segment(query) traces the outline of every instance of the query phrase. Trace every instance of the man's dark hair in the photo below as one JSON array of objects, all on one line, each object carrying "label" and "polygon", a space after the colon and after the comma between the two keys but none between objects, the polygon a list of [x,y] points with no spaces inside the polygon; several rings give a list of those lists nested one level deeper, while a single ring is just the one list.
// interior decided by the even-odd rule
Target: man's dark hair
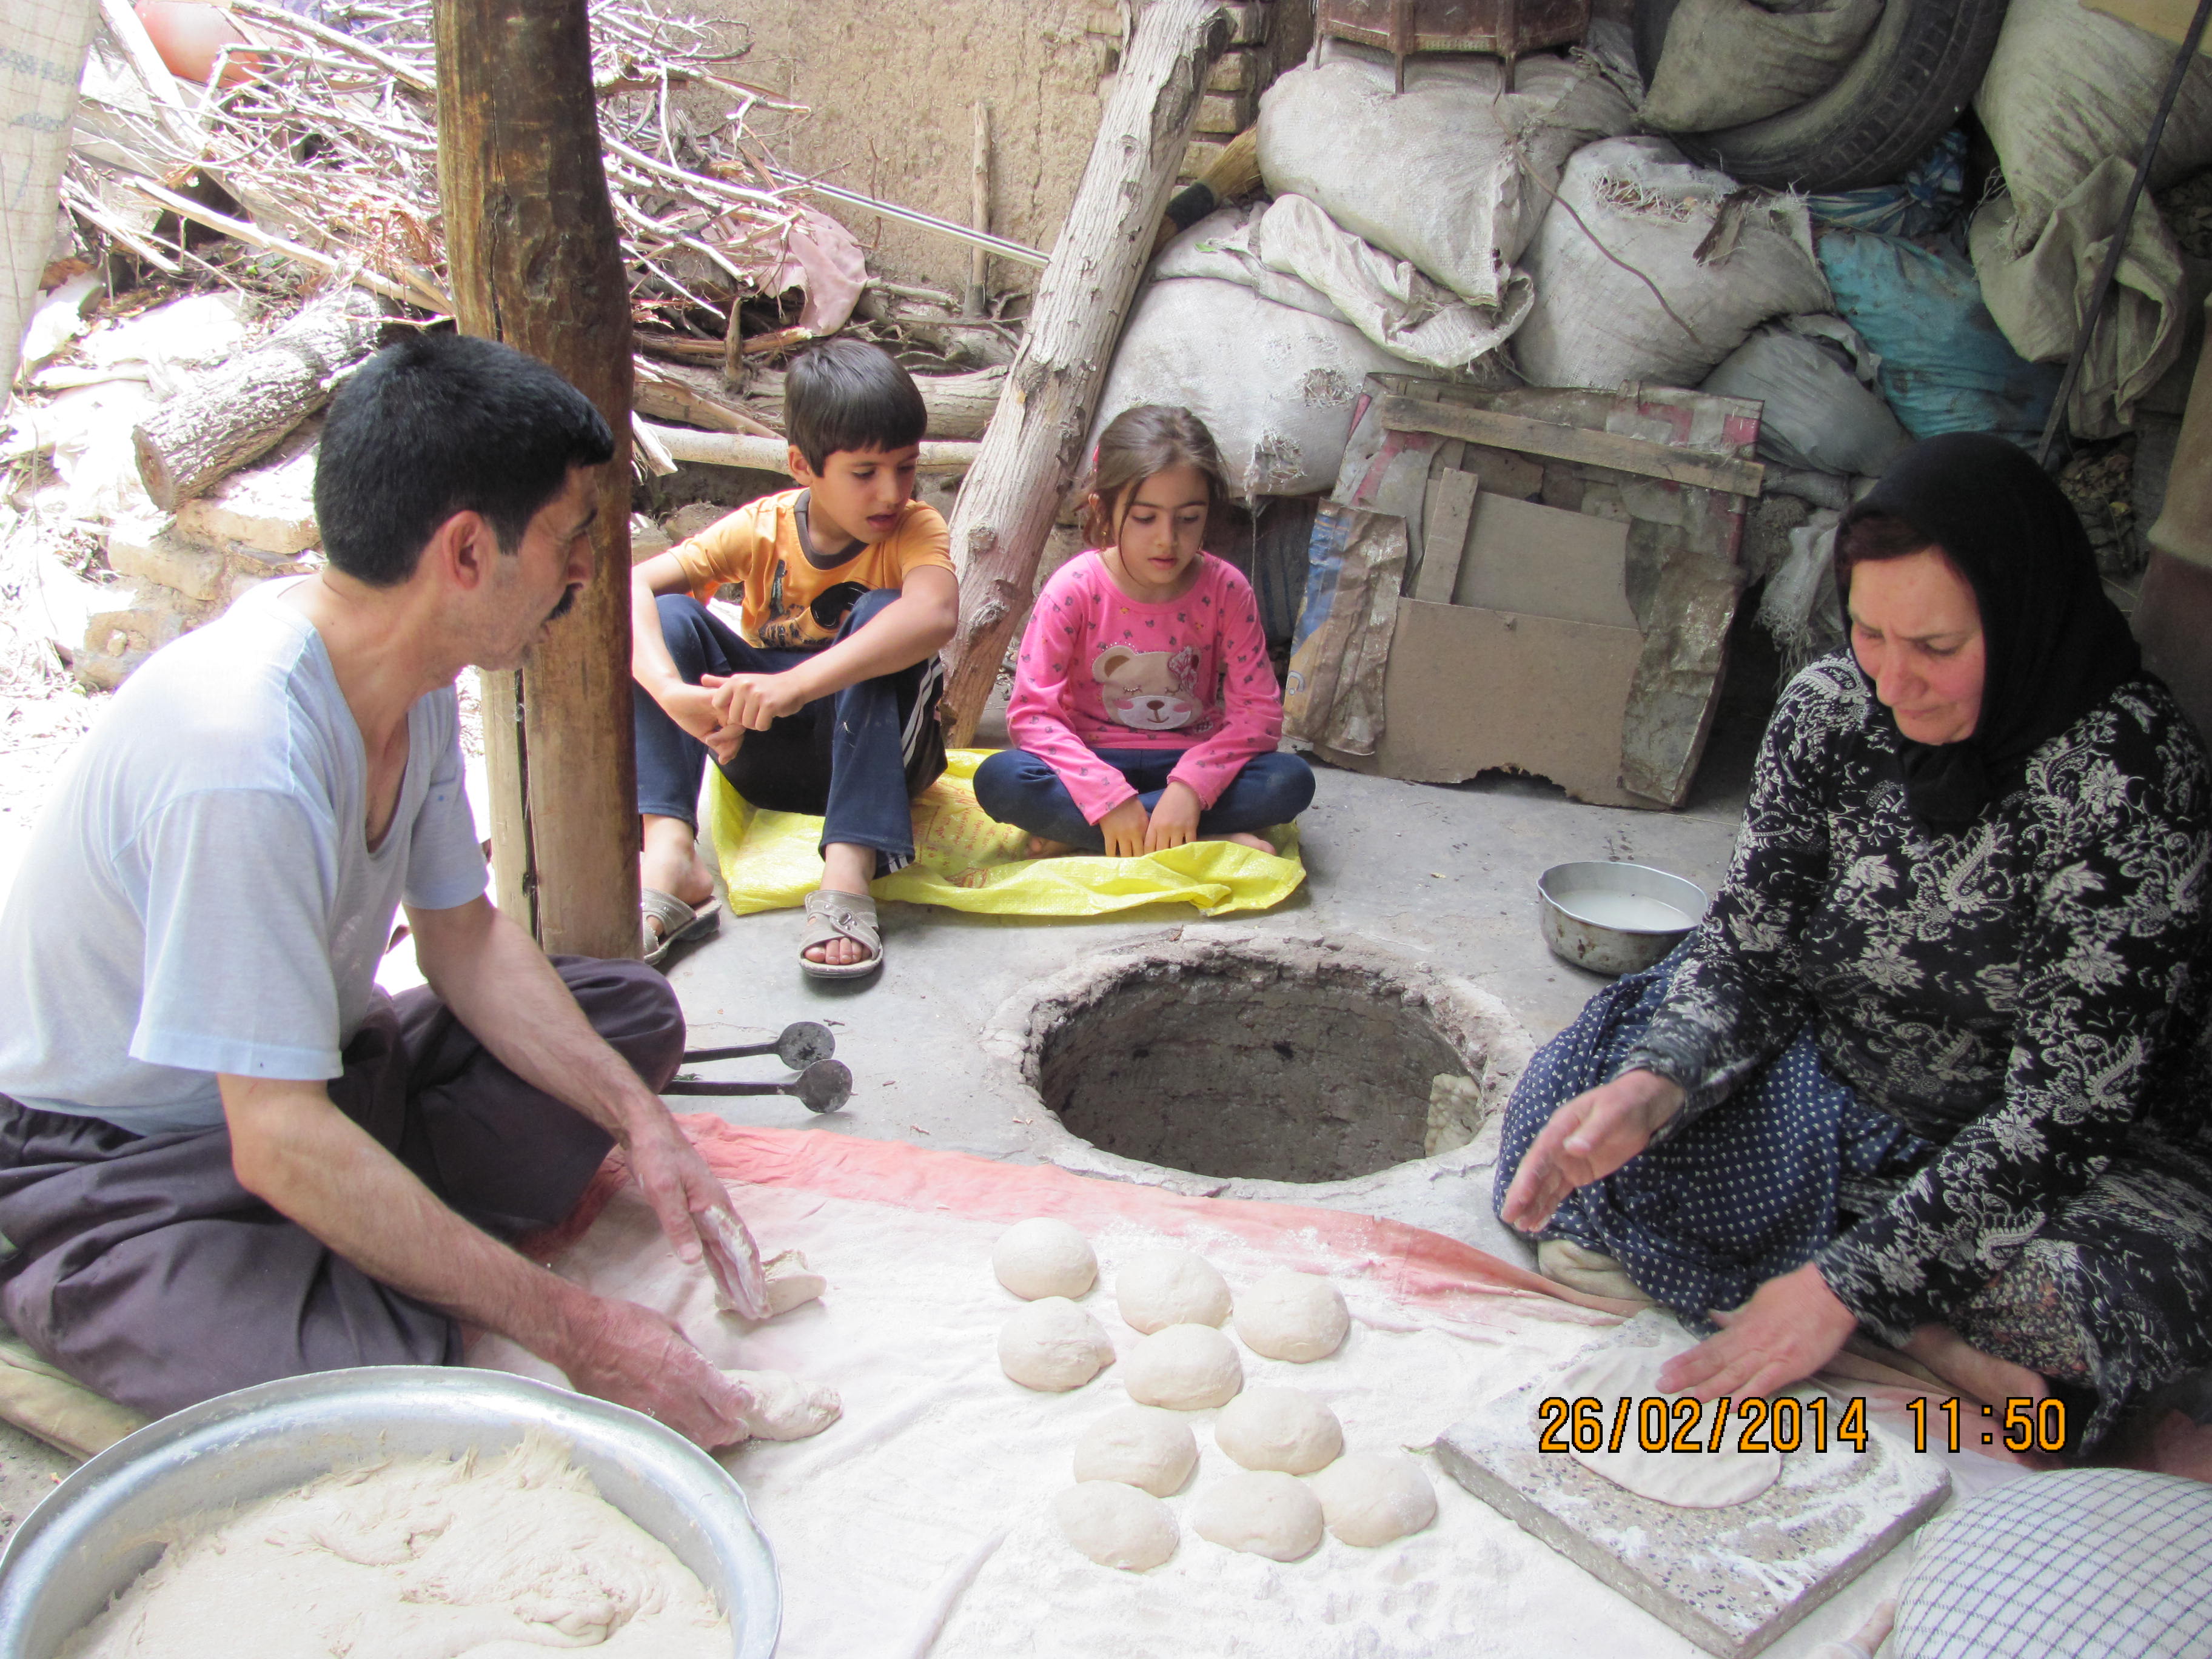
[{"label": "man's dark hair", "polygon": [[457,512],[475,511],[491,524],[502,552],[516,551],[532,518],[561,493],[572,467],[603,465],[613,455],[614,440],[606,422],[586,397],[547,364],[495,342],[453,333],[416,333],[382,350],[343,382],[332,400],[319,449],[313,495],[330,566],[370,586],[388,588],[410,580],[435,528]]},{"label": "man's dark hair", "polygon": [[819,474],[831,454],[839,451],[895,450],[921,441],[928,416],[918,387],[905,368],[879,347],[853,338],[835,338],[811,347],[793,361],[785,382],[786,431],[790,442],[799,449],[809,467]]}]

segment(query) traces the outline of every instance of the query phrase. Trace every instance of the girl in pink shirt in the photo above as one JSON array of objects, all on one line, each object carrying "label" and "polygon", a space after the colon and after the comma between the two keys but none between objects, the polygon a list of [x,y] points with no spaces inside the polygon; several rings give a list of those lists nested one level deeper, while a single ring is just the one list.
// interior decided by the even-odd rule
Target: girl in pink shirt
[{"label": "girl in pink shirt", "polygon": [[992,755],[974,775],[976,799],[995,818],[1030,830],[1033,857],[1082,850],[1130,857],[1200,840],[1227,840],[1271,851],[1258,830],[1291,820],[1311,801],[1314,776],[1303,757],[1278,751],[1283,711],[1252,589],[1239,571],[1200,547],[1209,513],[1224,484],[1215,444],[1202,422],[1187,409],[1146,404],[1125,411],[1109,424],[1098,442],[1085,528],[1094,546],[1055,573],[1039,596],[1022,641],[1007,721],[1016,747]]}]

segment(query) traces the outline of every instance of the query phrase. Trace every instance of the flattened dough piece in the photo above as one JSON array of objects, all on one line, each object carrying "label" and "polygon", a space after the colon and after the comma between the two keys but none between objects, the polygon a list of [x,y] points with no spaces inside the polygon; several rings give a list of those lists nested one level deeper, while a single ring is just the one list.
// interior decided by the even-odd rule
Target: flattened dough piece
[{"label": "flattened dough piece", "polygon": [[1079,1482],[1103,1480],[1124,1482],[1164,1499],[1183,1488],[1199,1457],[1194,1436],[1185,1420],[1172,1412],[1147,1406],[1128,1406],[1109,1411],[1088,1427],[1076,1443],[1073,1473]]},{"label": "flattened dough piece", "polygon": [[1172,1324],[1141,1340],[1131,1352],[1124,1377],[1128,1395],[1139,1403],[1182,1411],[1206,1409],[1225,1404],[1243,1389],[1243,1369],[1234,1345],[1224,1333],[1205,1324]]},{"label": "flattened dough piece", "polygon": [[1157,1498],[1132,1486],[1109,1480],[1085,1481],[1056,1495],[1052,1504],[1054,1518],[1069,1543],[1095,1563],[1127,1571],[1143,1571],[1162,1565],[1174,1554],[1181,1531],[1170,1510]]},{"label": "flattened dough piece", "polygon": [[1066,1297],[1049,1297],[1032,1301],[1017,1310],[1003,1325],[999,1340],[999,1354],[1003,1372],[1018,1383],[1038,1391],[1063,1392],[1082,1386],[1115,1360],[1114,1349],[1103,1328],[1093,1316]]},{"label": "flattened dough piece", "polygon": [[1246,1389],[1223,1408],[1212,1428],[1220,1449],[1243,1468],[1304,1475],[1321,1470],[1340,1457],[1344,1443],[1340,1424],[1332,1411],[1312,1395],[1298,1389],[1262,1385]]},{"label": "flattened dough piece", "polygon": [[1402,1453],[1354,1453],[1346,1455],[1314,1475],[1308,1484],[1321,1502],[1328,1529],[1342,1543],[1365,1547],[1378,1547],[1425,1528],[1433,1521],[1438,1510],[1433,1486],[1417,1460]]},{"label": "flattened dough piece", "polygon": [[1225,1280],[1202,1256],[1179,1248],[1162,1248],[1139,1254],[1115,1273],[1115,1291],[1121,1316],[1135,1330],[1150,1334],[1174,1324],[1189,1323],[1218,1328],[1229,1317],[1232,1300]]},{"label": "flattened dough piece", "polygon": [[1248,1347],[1267,1358],[1306,1364],[1329,1356],[1340,1347],[1349,1330],[1350,1318],[1343,1296],[1326,1277],[1283,1268],[1267,1274],[1235,1299],[1235,1329]]},{"label": "flattened dough piece", "polygon": [[765,1262],[763,1271],[767,1288],[769,1318],[774,1318],[819,1297],[826,1288],[826,1278],[811,1271],[803,1253],[794,1249],[782,1252]]},{"label": "flattened dough piece", "polygon": [[810,1437],[833,1425],[842,1414],[842,1401],[836,1389],[779,1371],[731,1370],[723,1374],[732,1381],[750,1389],[758,1403],[754,1410],[745,1413],[744,1421],[751,1437],[774,1441],[791,1441]]},{"label": "flattened dough piece", "polygon": [[[1588,1395],[1600,1401],[1609,1434],[1618,1401],[1627,1399],[1630,1414],[1620,1451],[1571,1452],[1585,1467],[1639,1495],[1677,1507],[1704,1509],[1729,1507],[1754,1499],[1775,1483],[1781,1474],[1782,1455],[1772,1450],[1745,1452],[1735,1443],[1743,1429],[1732,1412],[1729,1442],[1720,1452],[1644,1451],[1638,1437],[1642,1402],[1655,1396],[1668,1401],[1671,1442],[1671,1402],[1686,1396],[1662,1394],[1657,1385],[1657,1372],[1671,1354],[1658,1348],[1613,1347],[1587,1356],[1566,1370],[1556,1389],[1571,1401]],[[1701,1440],[1710,1437],[1713,1416],[1708,1410],[1692,1435]]]},{"label": "flattened dough piece", "polygon": [[1052,1218],[1036,1218],[1018,1223],[1000,1237],[992,1253],[993,1267],[999,1282],[1012,1293],[1028,1301],[1051,1296],[1078,1299],[1087,1293],[1097,1280],[1097,1266],[1095,1254],[1085,1236],[1067,1223]]},{"label": "flattened dough piece", "polygon": [[1255,1472],[1229,1476],[1200,1491],[1191,1511],[1192,1529],[1208,1540],[1230,1548],[1285,1562],[1300,1559],[1320,1544],[1323,1530],[1322,1505],[1306,1485],[1294,1477],[1278,1472]]}]

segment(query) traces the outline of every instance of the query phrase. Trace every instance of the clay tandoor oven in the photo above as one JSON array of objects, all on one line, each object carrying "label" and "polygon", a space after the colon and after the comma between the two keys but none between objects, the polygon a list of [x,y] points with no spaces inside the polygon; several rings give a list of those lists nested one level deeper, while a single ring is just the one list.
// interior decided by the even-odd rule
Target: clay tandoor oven
[{"label": "clay tandoor oven", "polygon": [[[1067,1130],[1102,1150],[1144,1163],[1212,1176],[1310,1183],[1358,1177],[1464,1141],[1486,1109],[1500,1103],[1527,1059],[1527,1039],[1494,998],[1413,961],[1358,941],[1244,938],[1104,952],[1042,987],[1023,1024],[1024,1076]],[[1465,1133],[1452,1134],[1454,1116],[1468,1121]]]}]

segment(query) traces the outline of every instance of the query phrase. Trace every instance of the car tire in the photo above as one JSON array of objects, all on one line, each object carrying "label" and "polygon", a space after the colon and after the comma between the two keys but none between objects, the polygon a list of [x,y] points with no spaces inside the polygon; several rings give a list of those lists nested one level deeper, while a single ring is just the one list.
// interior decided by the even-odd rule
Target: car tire
[{"label": "car tire", "polygon": [[[1692,158],[1749,185],[1832,192],[1890,183],[1901,177],[1958,120],[1979,88],[2002,24],[2008,0],[1887,0],[1881,19],[1836,86],[1796,108],[1760,120],[1717,131],[1668,135]],[[1677,0],[1640,0],[1633,24],[1638,61],[1647,84],[1655,72]]]}]

